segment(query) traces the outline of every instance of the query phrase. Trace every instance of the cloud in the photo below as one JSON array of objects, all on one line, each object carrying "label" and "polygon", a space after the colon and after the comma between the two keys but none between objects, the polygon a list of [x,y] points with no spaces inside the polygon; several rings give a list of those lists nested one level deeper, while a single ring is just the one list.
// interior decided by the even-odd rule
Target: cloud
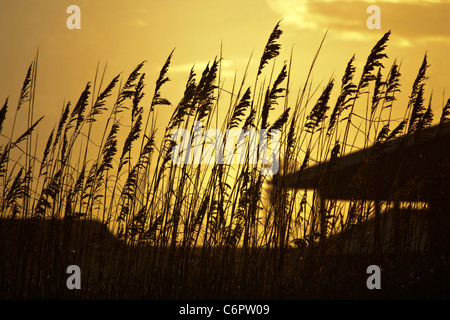
[{"label": "cloud", "polygon": [[136,19],[132,21],[132,24],[136,25],[140,27],[146,27],[148,24],[148,22],[144,20],[140,19]]},{"label": "cloud", "polygon": [[[347,40],[364,41],[371,35],[367,33],[366,21],[369,16],[366,11],[367,7],[375,2],[366,0],[318,0],[314,1],[300,0],[266,0],[271,9],[282,16],[284,23],[289,24],[304,30],[325,30],[329,28],[336,35]],[[384,0],[376,2],[381,11],[381,25],[384,30],[390,29],[397,38],[397,46],[410,46],[417,42],[441,42],[450,43],[450,19],[450,5],[448,1],[436,0]]]},{"label": "cloud", "polygon": [[283,16],[283,21],[286,23],[295,25],[302,29],[318,29],[318,24],[321,17],[312,13],[309,8],[308,4],[306,0],[266,0],[270,8]]}]

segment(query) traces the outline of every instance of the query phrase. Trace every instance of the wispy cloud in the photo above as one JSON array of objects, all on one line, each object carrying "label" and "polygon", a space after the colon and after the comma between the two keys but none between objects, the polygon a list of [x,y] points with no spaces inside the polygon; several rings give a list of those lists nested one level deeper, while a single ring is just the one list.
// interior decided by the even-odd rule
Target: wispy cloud
[{"label": "wispy cloud", "polygon": [[148,22],[142,19],[134,19],[132,22],[132,24],[136,25],[140,27],[146,27],[148,24]]},{"label": "wispy cloud", "polygon": [[[314,1],[300,0],[266,0],[270,8],[282,16],[284,22],[305,30],[323,30],[329,28],[338,36],[346,39],[365,41],[367,36],[366,20],[369,16],[366,11],[367,7],[375,2],[367,0],[318,0]],[[382,0],[375,3],[381,8],[381,24],[383,29],[391,29],[397,38],[397,46],[409,46],[416,42],[437,41],[450,43],[450,19],[450,2],[441,0]]]},{"label": "wispy cloud", "polygon": [[312,13],[310,9],[306,0],[267,0],[268,5],[276,12],[283,15],[283,21],[286,23],[295,25],[302,29],[317,29],[321,17]]}]

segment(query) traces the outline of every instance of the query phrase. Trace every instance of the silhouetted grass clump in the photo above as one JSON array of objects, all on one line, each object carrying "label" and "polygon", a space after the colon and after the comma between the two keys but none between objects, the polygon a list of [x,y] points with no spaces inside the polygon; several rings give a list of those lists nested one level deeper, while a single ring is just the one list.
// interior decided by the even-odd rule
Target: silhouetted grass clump
[{"label": "silhouetted grass clump", "polygon": [[[88,82],[76,103],[67,102],[43,149],[37,145],[36,128],[47,120],[36,118],[35,95],[37,57],[28,68],[17,105],[12,108],[7,98],[0,111],[0,130],[3,140],[0,150],[0,185],[1,231],[0,295],[3,299],[20,298],[235,298],[309,298],[438,297],[449,294],[443,286],[448,283],[448,238],[438,236],[448,231],[448,218],[441,215],[449,206],[442,196],[433,202],[439,209],[426,211],[429,198],[420,195],[405,204],[406,196],[395,196],[418,192],[416,186],[386,184],[402,181],[395,172],[377,171],[377,165],[403,134],[413,134],[418,139],[429,132],[433,119],[431,100],[425,105],[425,83],[428,64],[426,54],[412,89],[403,120],[394,120],[391,116],[400,87],[400,67],[395,60],[386,74],[386,52],[390,30],[375,44],[357,81],[354,54],[345,67],[341,81],[331,78],[321,91],[315,94],[310,77],[323,42],[317,51],[304,85],[295,99],[290,98],[292,60],[284,63],[277,74],[274,60],[280,53],[282,31],[278,22],[271,34],[261,57],[254,84],[247,84],[247,71],[240,84],[234,83],[226,108],[219,81],[222,58],[216,58],[199,74],[191,69],[182,99],[175,105],[163,96],[163,87],[169,80],[171,52],[158,75],[149,106],[141,101],[148,91],[142,62],[125,78],[118,74],[104,87],[103,77],[97,74],[93,82]],[[171,138],[175,129],[187,129],[194,133],[197,121],[202,121],[205,130],[215,126],[219,111],[227,109],[221,129],[277,129],[281,131],[279,144],[282,160],[279,172],[272,177],[261,174],[264,167],[261,163],[177,165],[171,160],[177,144]],[[351,151],[372,146],[348,186],[349,198],[333,196],[347,177],[338,174],[345,156]],[[366,267],[372,263],[383,267],[383,290],[377,292],[366,289]],[[82,272],[82,290],[67,290],[65,268],[71,264],[80,265]],[[298,180],[314,166],[319,168],[316,186],[306,190],[295,187]],[[164,129],[156,115],[157,109],[173,112]],[[203,149],[212,143],[192,136],[192,150]],[[27,130],[18,133],[15,125],[18,117],[23,118],[27,118]],[[449,120],[450,99],[443,108],[440,124]],[[10,133],[2,131],[11,114],[13,120]],[[448,176],[448,166],[438,172]],[[333,90],[338,91],[336,101],[332,101]],[[438,239],[430,237],[437,229]],[[265,70],[273,62],[272,72]],[[157,130],[162,131],[162,138],[158,139]]]}]

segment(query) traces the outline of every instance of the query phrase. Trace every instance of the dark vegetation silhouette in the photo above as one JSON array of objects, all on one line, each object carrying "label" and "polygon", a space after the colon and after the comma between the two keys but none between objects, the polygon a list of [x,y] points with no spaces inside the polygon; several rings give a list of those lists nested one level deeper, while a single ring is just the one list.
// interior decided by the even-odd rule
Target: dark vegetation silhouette
[{"label": "dark vegetation silhouette", "polygon": [[[46,120],[34,116],[39,113],[34,107],[37,72],[37,56],[28,68],[17,105],[11,106],[7,98],[0,112],[0,132],[4,141],[0,148],[0,257],[0,295],[1,299],[92,298],[208,299],[295,298],[432,298],[449,297],[448,253],[448,121],[450,117],[450,98],[442,109],[439,126],[432,128],[434,110],[425,101],[425,83],[428,63],[426,54],[415,79],[403,119],[398,121],[391,116],[400,87],[400,66],[396,61],[386,70],[388,31],[374,46],[357,81],[354,55],[347,64],[341,82],[331,78],[319,94],[312,86],[311,75],[325,37],[317,50],[304,85],[294,100],[290,91],[291,61],[285,62],[277,74],[266,69],[280,53],[279,39],[283,32],[277,22],[263,52],[253,84],[247,85],[247,70],[240,84],[235,81],[231,92],[221,88],[221,57],[214,59],[198,76],[192,68],[181,101],[174,106],[161,93],[167,81],[173,52],[167,58],[156,81],[149,106],[142,103],[146,85],[142,62],[126,77],[116,76],[105,85],[98,71],[93,83],[88,82],[76,103],[67,102],[43,149],[37,147],[36,128]],[[173,165],[171,158],[175,143],[170,139],[174,129],[186,128],[193,132],[194,121],[202,121],[206,128],[213,128],[219,109],[227,111],[222,129],[280,129],[281,171],[272,177],[261,175],[261,164]],[[368,290],[366,268],[373,263],[382,267],[382,290]],[[68,290],[66,268],[72,263],[81,267],[82,290]],[[158,127],[157,108],[173,111],[166,128]],[[411,154],[396,156],[406,150],[392,146],[397,142],[412,140]],[[16,133],[16,120],[26,114],[26,132]],[[11,133],[1,132],[10,113],[13,119]],[[428,136],[440,128],[444,131],[438,140]],[[164,130],[162,141],[157,140],[156,129]],[[100,143],[94,142],[94,132],[101,132]],[[336,101],[332,104],[332,90],[338,90]],[[354,149],[364,149],[355,159]]]}]

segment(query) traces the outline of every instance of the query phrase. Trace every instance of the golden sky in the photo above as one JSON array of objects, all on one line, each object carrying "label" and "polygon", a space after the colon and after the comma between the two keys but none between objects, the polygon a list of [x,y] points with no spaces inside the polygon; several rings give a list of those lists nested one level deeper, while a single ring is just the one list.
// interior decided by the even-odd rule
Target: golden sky
[{"label": "golden sky", "polygon": [[[36,90],[36,116],[45,115],[43,130],[49,132],[59,117],[63,101],[76,101],[88,81],[93,81],[98,62],[102,70],[107,62],[105,82],[122,72],[126,77],[142,60],[147,60],[145,67],[148,100],[160,69],[171,51],[176,48],[168,76],[173,80],[164,86],[163,95],[176,105],[181,97],[190,68],[195,64],[197,74],[201,74],[202,68],[220,54],[221,43],[223,47],[223,66],[224,88],[230,88],[235,71],[239,82],[248,60],[253,53],[248,85],[252,84],[262,51],[275,24],[282,18],[282,54],[276,60],[277,71],[293,49],[292,90],[297,91],[302,86],[313,57],[325,32],[329,31],[314,71],[313,84],[324,86],[332,75],[339,84],[346,65],[352,55],[356,54],[357,79],[371,49],[387,30],[393,30],[386,52],[389,57],[384,67],[389,68],[395,59],[402,62],[401,95],[404,99],[409,95],[414,78],[427,51],[431,67],[428,72],[427,98],[433,88],[435,116],[440,116],[443,100],[449,98],[450,63],[449,59],[450,45],[450,2],[435,0],[421,1],[415,0],[397,1],[325,0],[317,1],[295,0],[175,0],[118,1],[83,0],[61,1],[1,0],[0,7],[0,97],[1,104],[9,95],[11,106],[15,104],[27,69],[39,47],[38,79]],[[77,4],[81,10],[81,30],[69,30],[66,26],[67,6]],[[367,6],[377,4],[381,10],[381,30],[369,30],[366,26]],[[406,106],[397,104],[402,114]],[[160,108],[160,114],[173,108]]]}]

